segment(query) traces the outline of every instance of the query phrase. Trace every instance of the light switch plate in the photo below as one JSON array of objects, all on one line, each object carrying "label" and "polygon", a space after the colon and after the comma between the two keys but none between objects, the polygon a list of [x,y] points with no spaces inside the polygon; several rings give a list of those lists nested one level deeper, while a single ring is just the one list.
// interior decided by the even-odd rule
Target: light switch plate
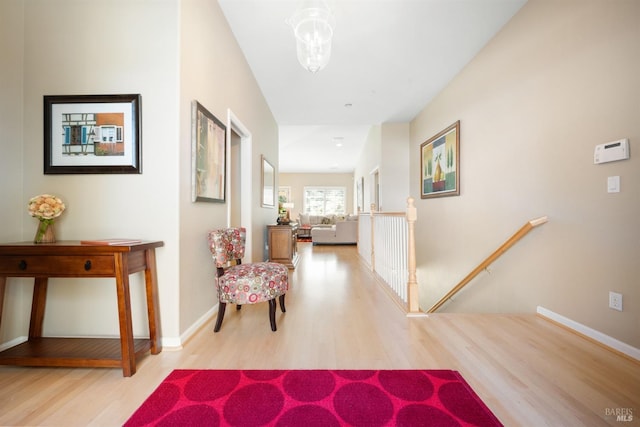
[{"label": "light switch plate", "polygon": [[607,183],[607,187],[608,193],[616,193],[620,192],[620,176],[610,176],[612,177],[608,177]]}]

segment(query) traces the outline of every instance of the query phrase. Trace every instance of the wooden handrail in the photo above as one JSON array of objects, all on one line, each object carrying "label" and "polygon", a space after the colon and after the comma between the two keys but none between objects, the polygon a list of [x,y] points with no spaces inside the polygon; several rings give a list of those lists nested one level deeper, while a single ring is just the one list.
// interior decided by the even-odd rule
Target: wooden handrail
[{"label": "wooden handrail", "polygon": [[512,236],[487,258],[481,263],[450,291],[428,310],[428,313],[433,313],[439,308],[448,300],[458,292],[482,271],[484,270],[512,246],[534,228],[547,222],[548,220],[547,215],[533,220],[526,223]]}]

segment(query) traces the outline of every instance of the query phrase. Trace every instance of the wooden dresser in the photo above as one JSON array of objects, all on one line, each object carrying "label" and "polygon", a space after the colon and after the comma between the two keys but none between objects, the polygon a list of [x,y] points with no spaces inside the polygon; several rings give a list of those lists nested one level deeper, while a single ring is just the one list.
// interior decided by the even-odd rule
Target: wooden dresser
[{"label": "wooden dresser", "polygon": [[299,258],[297,248],[297,235],[298,225],[294,223],[287,225],[267,225],[268,235],[269,261],[274,262],[285,264],[289,269],[294,269],[298,262]]}]

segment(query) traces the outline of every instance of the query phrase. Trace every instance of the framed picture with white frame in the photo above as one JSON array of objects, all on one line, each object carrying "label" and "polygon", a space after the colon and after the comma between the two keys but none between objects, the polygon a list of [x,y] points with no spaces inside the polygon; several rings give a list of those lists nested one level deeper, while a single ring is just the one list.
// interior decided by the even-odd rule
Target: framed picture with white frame
[{"label": "framed picture with white frame", "polygon": [[275,199],[276,195],[275,186],[275,170],[272,164],[262,155],[262,168],[262,193],[261,206],[264,207],[273,208],[276,206]]}]

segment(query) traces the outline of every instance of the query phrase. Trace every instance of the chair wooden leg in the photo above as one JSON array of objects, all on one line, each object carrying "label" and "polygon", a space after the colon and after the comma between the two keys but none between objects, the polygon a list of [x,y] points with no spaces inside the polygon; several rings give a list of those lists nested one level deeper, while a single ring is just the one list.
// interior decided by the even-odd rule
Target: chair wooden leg
[{"label": "chair wooden leg", "polygon": [[214,332],[218,332],[220,330],[223,320],[225,312],[226,307],[226,303],[219,302],[219,306],[217,318],[216,323],[214,328]]},{"label": "chair wooden leg", "polygon": [[276,303],[275,298],[268,301],[269,305],[269,315],[271,326],[272,331],[276,331],[277,330],[275,317],[276,307]]},{"label": "chair wooden leg", "polygon": [[286,312],[284,301],[285,301],[285,294],[281,294],[283,295],[280,295],[279,299],[281,310],[283,313]]}]

